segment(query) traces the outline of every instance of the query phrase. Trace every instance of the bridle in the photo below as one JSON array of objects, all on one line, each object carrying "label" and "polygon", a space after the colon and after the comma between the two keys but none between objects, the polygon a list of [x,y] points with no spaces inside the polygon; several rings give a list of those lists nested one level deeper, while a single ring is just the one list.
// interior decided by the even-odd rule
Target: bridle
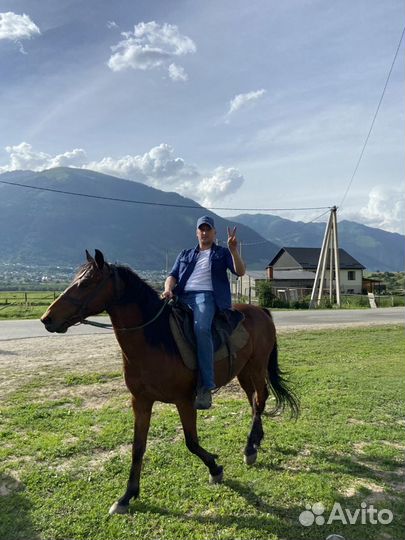
[{"label": "bridle", "polygon": [[[113,277],[114,289],[113,300],[108,304],[111,306],[119,302],[120,298],[119,286],[120,280],[116,267],[113,265],[108,265],[109,271],[103,278],[95,289],[89,293],[85,299],[76,299],[66,294],[64,296],[64,300],[66,300],[73,305],[79,307],[78,313],[68,319],[66,323],[78,318],[79,320],[71,326],[75,326],[81,324],[107,329],[113,329],[114,325],[102,323],[87,320],[84,314],[89,304],[96,298],[98,293],[102,290],[107,282]],[[166,299],[157,313],[152,319],[143,324],[128,328],[116,328],[114,329],[123,332],[133,331],[142,329],[156,321],[163,312],[170,299]],[[80,276],[69,286],[71,287],[82,276]]]}]

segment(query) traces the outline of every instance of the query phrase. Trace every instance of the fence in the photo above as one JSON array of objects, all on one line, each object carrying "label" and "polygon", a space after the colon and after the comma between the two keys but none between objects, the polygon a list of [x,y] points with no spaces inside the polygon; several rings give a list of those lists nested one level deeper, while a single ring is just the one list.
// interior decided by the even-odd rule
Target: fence
[{"label": "fence", "polygon": [[[283,288],[271,287],[271,293],[273,298],[267,307],[291,308],[308,308],[312,290],[311,288]],[[370,303],[368,295],[354,294],[341,294],[341,308],[370,308]],[[384,295],[375,295],[376,307],[386,307],[405,306],[405,295],[401,295],[397,294],[393,295],[386,294]],[[258,304],[258,298],[255,293],[256,291],[251,287],[245,287],[242,295],[240,291],[232,294],[232,300],[236,303],[245,303]],[[334,300],[331,301],[328,293],[321,300],[320,307],[326,308],[332,307]]]},{"label": "fence", "polygon": [[32,291],[28,292],[6,291],[2,291],[0,294],[0,318],[6,318],[18,315],[30,316],[34,316],[42,311],[59,296],[60,292],[54,291]]}]

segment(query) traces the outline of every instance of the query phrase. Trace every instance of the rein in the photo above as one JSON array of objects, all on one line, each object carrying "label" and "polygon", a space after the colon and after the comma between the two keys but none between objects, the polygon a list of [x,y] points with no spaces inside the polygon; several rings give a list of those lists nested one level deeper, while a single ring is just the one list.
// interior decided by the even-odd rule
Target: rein
[{"label": "rein", "polygon": [[[79,312],[74,318],[79,317],[79,321],[75,325],[83,324],[105,329],[114,329],[113,325],[88,320],[84,318],[83,314],[87,306],[95,297],[99,291],[112,276],[114,277],[114,290],[118,288],[117,284],[119,279],[116,269],[112,264],[111,267],[112,271],[103,279],[94,292],[87,297],[83,303],[67,296],[64,296],[66,300],[79,307]],[[143,324],[128,328],[115,328],[115,330],[122,332],[127,332],[139,330],[144,328],[156,321],[163,312],[170,300],[166,298],[160,309],[152,319]]]},{"label": "rein", "polygon": [[[168,303],[169,299],[166,299],[162,306],[155,316],[152,319],[145,323],[134,327],[126,328],[115,328],[117,330],[124,332],[134,331],[139,330],[153,323],[162,313]],[[100,323],[84,319],[78,324],[84,324],[106,329],[114,329],[113,325],[111,324]]]}]

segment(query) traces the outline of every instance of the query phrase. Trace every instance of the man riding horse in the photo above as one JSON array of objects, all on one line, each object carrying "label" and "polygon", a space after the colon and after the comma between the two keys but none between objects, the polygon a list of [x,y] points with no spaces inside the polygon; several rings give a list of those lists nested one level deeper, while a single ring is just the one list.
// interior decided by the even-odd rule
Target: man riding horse
[{"label": "man riding horse", "polygon": [[236,276],[243,276],[245,272],[245,265],[237,249],[236,227],[231,231],[228,227],[228,248],[221,247],[215,244],[216,236],[214,221],[210,216],[202,216],[197,221],[196,232],[198,244],[195,248],[184,250],[179,254],[169,275],[165,282],[165,288],[161,298],[169,299],[176,295],[193,310],[199,373],[195,409],[207,409],[211,407],[212,401],[211,390],[215,388],[213,360],[213,343],[211,327],[214,316],[217,310],[231,309],[231,294],[227,272],[228,268]]},{"label": "man riding horse", "polygon": [[[132,396],[132,404],[135,420],[131,467],[125,493],[110,508],[109,514],[128,513],[130,501],[139,497],[141,471],[153,406],[156,401],[175,404],[181,420],[187,448],[202,461],[209,471],[210,483],[220,483],[223,479],[223,466],[217,463],[218,456],[206,450],[199,442],[196,411],[194,406],[196,381],[195,372],[185,365],[171,332],[170,319],[171,312],[155,290],[127,266],[108,263],[101,251],[96,250],[94,259],[87,251],[87,261],[79,270],[68,288],[54,301],[40,319],[49,332],[64,333],[73,325],[86,322],[88,317],[107,311],[122,351],[125,382]],[[269,311],[254,305],[238,304],[235,309],[244,316],[243,325],[249,340],[236,352],[231,373],[226,356],[215,363],[215,380],[218,387],[223,386],[236,376],[249,401],[252,421],[244,450],[244,461],[248,465],[255,463],[264,435],[262,417],[268,397],[272,393],[276,401],[269,413],[270,417],[279,414],[288,406],[295,418],[299,411],[299,401],[279,367],[275,325]],[[215,234],[214,223],[204,218],[198,222],[197,232],[199,246],[181,253],[167,284],[165,295],[170,297],[176,284],[182,295],[189,295],[185,287],[197,265],[198,255],[211,248],[208,274],[211,278],[212,289],[209,295],[217,310],[230,306],[229,283],[226,276],[226,267],[235,273],[243,274],[244,266],[236,251],[237,244],[235,230],[228,232],[229,250],[214,245]],[[202,294],[194,292],[196,305],[201,307],[196,311],[205,311],[206,292],[203,288]],[[214,379],[208,365],[209,379],[202,382],[210,388]]]}]

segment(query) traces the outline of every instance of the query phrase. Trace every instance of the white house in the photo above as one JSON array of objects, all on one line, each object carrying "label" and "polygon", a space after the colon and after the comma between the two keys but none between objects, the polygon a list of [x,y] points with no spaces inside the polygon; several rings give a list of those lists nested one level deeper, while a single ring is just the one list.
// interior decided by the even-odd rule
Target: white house
[{"label": "white house", "polygon": [[[319,259],[321,248],[282,247],[271,261],[267,267],[267,276],[272,282],[275,288],[291,287],[304,288],[312,288]],[[343,249],[339,248],[340,268],[340,283],[341,293],[352,294],[361,294],[363,285],[363,274],[364,266]],[[325,275],[325,287],[329,287],[329,257],[327,257],[327,263]],[[335,286],[335,281],[333,278],[333,286]]]}]

